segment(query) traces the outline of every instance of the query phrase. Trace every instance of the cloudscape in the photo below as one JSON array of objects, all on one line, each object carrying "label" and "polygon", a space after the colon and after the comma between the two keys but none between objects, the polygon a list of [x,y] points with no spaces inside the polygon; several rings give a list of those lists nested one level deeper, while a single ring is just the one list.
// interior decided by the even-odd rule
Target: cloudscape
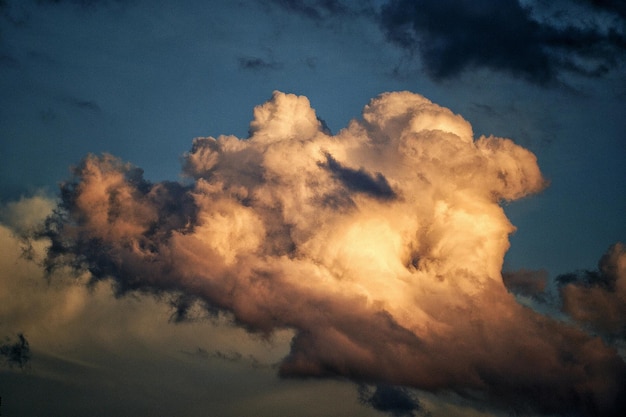
[{"label": "cloudscape", "polygon": [[543,2],[309,1],[182,2],[176,5],[113,1],[2,1],[1,70],[8,95],[2,98],[2,190],[0,210],[0,406],[7,415],[177,415],[620,416],[626,396],[626,300],[625,195],[623,103],[626,42],[624,9],[619,4],[578,1]]}]

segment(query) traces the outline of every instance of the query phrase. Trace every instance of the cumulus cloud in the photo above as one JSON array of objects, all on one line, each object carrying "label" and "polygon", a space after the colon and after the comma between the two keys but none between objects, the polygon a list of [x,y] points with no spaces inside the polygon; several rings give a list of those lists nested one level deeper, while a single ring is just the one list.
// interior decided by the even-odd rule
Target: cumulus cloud
[{"label": "cumulus cloud", "polygon": [[544,317],[517,303],[502,282],[501,270],[510,232],[514,230],[499,203],[514,200],[542,190],[546,185],[533,154],[506,138],[473,136],[471,125],[461,117],[415,93],[403,92],[381,94],[364,107],[363,116],[333,136],[324,128],[306,97],[275,92],[269,101],[255,108],[247,139],[228,136],[197,138],[184,158],[185,184],[146,182],[140,170],[109,155],[86,157],[61,189],[61,203],[43,233],[51,242],[46,263],[49,270],[68,265],[91,274],[94,280],[112,279],[120,295],[130,291],[185,294],[212,309],[231,313],[234,322],[249,331],[265,336],[286,328],[294,332],[290,350],[278,368],[281,376],[343,376],[359,382],[413,387],[436,392],[444,390],[492,402],[507,409],[545,413],[577,412],[581,415],[611,415],[620,410],[626,375],[626,366],[613,350],[580,330]]},{"label": "cumulus cloud", "polygon": [[597,271],[582,271],[560,275],[557,280],[562,301],[562,310],[587,328],[610,339],[617,338],[626,339],[626,249],[623,243],[615,243],[603,256],[599,262]]},{"label": "cumulus cloud", "polygon": [[40,225],[56,206],[56,201],[47,197],[43,193],[39,193],[33,196],[29,197],[22,196],[18,201],[12,201],[0,206],[0,222],[10,227],[17,235],[27,235]]},{"label": "cumulus cloud", "polygon": [[60,267],[46,275],[42,264],[51,243],[46,239],[31,239],[27,258],[24,251],[25,242],[21,235],[32,232],[51,212],[58,202],[38,194],[0,206],[0,289],[0,369],[6,364],[14,368],[29,365],[29,376],[49,378],[51,372],[61,380],[83,381],[93,375],[86,371],[79,378],[65,367],[75,362],[92,369],[95,364],[111,360],[111,351],[116,359],[121,356],[137,358],[164,353],[170,360],[175,352],[188,351],[199,345],[208,346],[223,357],[241,355],[247,365],[258,367],[268,366],[284,355],[288,347],[289,331],[279,331],[272,338],[261,343],[254,339],[246,338],[244,330],[230,326],[227,319],[191,294],[173,291],[154,298],[151,294],[136,293],[131,297],[115,297],[115,287],[109,282],[94,282],[94,278],[82,273],[78,276],[66,268]]},{"label": "cumulus cloud", "polygon": [[618,67],[626,49],[626,34],[624,30],[624,8],[615,2],[596,2],[580,0],[563,0],[546,5],[542,2],[511,0],[485,0],[473,2],[443,2],[435,0],[390,0],[383,5],[379,18],[379,22],[388,39],[411,54],[418,54],[427,74],[437,80],[449,79],[468,69],[483,68],[506,72],[542,85],[558,81],[563,71],[590,76],[600,75]]}]

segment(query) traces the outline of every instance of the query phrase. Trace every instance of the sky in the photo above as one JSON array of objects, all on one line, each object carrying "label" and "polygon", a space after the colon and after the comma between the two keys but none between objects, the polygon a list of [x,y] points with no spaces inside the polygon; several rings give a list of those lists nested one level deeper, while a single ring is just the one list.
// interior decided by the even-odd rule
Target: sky
[{"label": "sky", "polygon": [[0,413],[9,416],[148,416],[169,414],[187,416],[601,416],[620,415],[626,396],[626,122],[626,6],[619,0],[492,0],[468,1],[404,0],[266,0],[165,2],[141,0],[0,0],[0,363]]}]

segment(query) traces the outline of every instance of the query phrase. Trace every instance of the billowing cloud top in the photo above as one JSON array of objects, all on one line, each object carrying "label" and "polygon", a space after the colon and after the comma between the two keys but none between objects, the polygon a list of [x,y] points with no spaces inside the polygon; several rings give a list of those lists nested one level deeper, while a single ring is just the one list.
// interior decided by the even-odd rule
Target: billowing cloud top
[{"label": "billowing cloud top", "polygon": [[325,129],[306,98],[275,92],[268,102],[255,108],[248,139],[229,136],[196,138],[183,166],[188,185],[171,182],[152,184],[143,179],[141,170],[108,155],[86,157],[63,188],[60,210],[48,219],[46,233],[52,240],[47,267],[67,264],[90,271],[94,279],[113,279],[120,293],[132,290],[153,292],[174,291],[202,300],[208,308],[231,312],[235,322],[251,331],[266,334],[285,327],[296,331],[289,355],[281,362],[281,376],[345,376],[356,380],[485,395],[504,406],[547,412],[575,410],[585,415],[611,415],[623,393],[626,367],[614,351],[580,331],[542,316],[516,303],[502,283],[501,267],[513,227],[498,203],[541,191],[545,185],[534,155],[508,139],[487,136],[474,140],[471,125],[461,117],[415,93],[384,93],[367,104],[361,117],[333,136]]}]

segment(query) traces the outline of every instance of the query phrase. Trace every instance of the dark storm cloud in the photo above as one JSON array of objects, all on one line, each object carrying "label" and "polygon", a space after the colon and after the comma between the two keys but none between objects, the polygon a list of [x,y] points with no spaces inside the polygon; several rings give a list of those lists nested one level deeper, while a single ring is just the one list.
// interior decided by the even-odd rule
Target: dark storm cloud
[{"label": "dark storm cloud", "polygon": [[4,357],[7,364],[10,366],[16,365],[22,368],[28,363],[31,358],[30,346],[27,340],[23,334],[18,334],[18,340],[14,342],[7,338],[5,343],[0,346],[0,357]]},{"label": "dark storm cloud", "polygon": [[573,0],[576,2],[585,5],[589,6],[597,11],[604,11],[617,14],[622,18],[626,20],[626,3],[622,0]]},{"label": "dark storm cloud", "polygon": [[416,416],[416,412],[419,412],[422,408],[417,398],[405,388],[383,384],[376,386],[373,390],[369,387],[365,385],[361,385],[358,390],[359,394],[359,401],[363,404],[371,407],[379,411],[389,413],[395,417],[411,417]]},{"label": "dark storm cloud", "polygon": [[[617,66],[626,51],[626,36],[621,28],[605,31],[597,26],[579,26],[567,21],[534,20],[531,8],[522,6],[517,0],[488,0],[451,2],[435,0],[391,0],[382,7],[379,22],[388,39],[411,54],[419,53],[425,72],[435,80],[443,80],[457,76],[465,70],[482,67],[504,72],[527,79],[538,84],[557,82],[562,70],[592,76],[602,74]],[[586,2],[610,12],[614,12],[623,18],[623,7],[611,2]],[[566,7],[568,2],[560,2]]]},{"label": "dark storm cloud", "polygon": [[326,164],[320,164],[330,171],[337,180],[350,190],[353,191],[367,194],[375,198],[386,200],[392,199],[396,197],[395,193],[384,176],[379,171],[373,175],[362,168],[358,169],[354,169],[343,166],[328,153],[326,153]]}]

